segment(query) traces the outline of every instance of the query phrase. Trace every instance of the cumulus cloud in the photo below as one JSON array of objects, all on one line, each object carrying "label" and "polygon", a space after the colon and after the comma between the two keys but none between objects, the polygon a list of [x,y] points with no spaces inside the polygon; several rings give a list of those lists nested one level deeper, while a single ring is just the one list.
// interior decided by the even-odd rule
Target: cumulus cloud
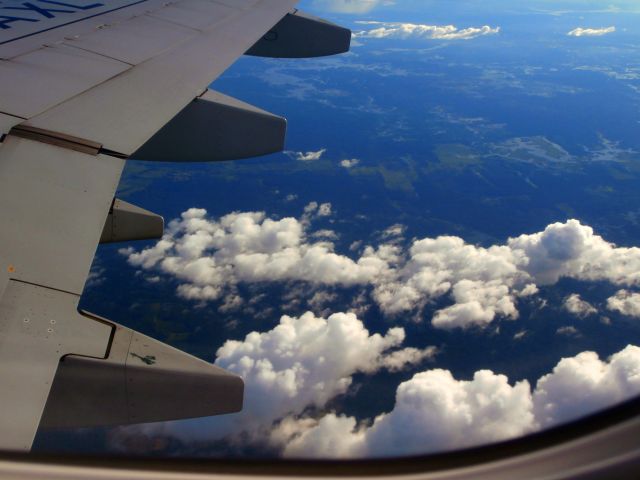
[{"label": "cumulus cloud", "polygon": [[452,294],[455,304],[436,312],[432,322],[434,327],[449,329],[457,327],[465,328],[471,325],[485,326],[492,322],[497,315],[512,319],[516,319],[518,315],[513,295],[510,294],[509,287],[497,281],[482,282],[463,279],[454,285]]},{"label": "cumulus cloud", "polygon": [[338,13],[357,14],[367,13],[376,7],[380,5],[392,4],[391,0],[314,0],[314,5],[315,7]]},{"label": "cumulus cloud", "polygon": [[436,352],[433,347],[421,350],[413,348],[398,349],[406,337],[403,328],[392,328],[384,335],[369,333],[362,322],[352,313],[336,313],[324,319],[308,312],[299,317],[283,316],[277,326],[270,331],[249,333],[243,341],[228,341],[218,350],[216,365],[238,374],[245,380],[245,405],[242,414],[230,418],[226,429],[222,429],[219,433],[232,433],[236,435],[242,432],[257,436],[264,435],[274,422],[289,415],[300,415],[308,407],[322,408],[331,399],[346,392],[355,373],[373,373],[381,369],[397,371],[419,363],[434,356]]},{"label": "cumulus cloud", "polygon": [[339,416],[334,413],[329,413],[317,421],[310,419],[289,419],[283,426],[286,430],[279,428],[271,438],[272,442],[281,444],[283,448],[283,456],[293,458],[323,458],[321,459],[367,457],[366,446],[366,428],[359,430],[356,419],[352,417]]},{"label": "cumulus cloud", "polygon": [[340,162],[340,165],[344,168],[349,169],[354,167],[360,163],[359,159],[353,158],[355,159],[345,159]]},{"label": "cumulus cloud", "polygon": [[392,372],[396,372],[401,371],[409,367],[417,365],[428,359],[432,359],[437,353],[437,347],[428,347],[424,349],[419,349],[411,347],[408,347],[403,349],[392,352],[382,357],[378,364],[381,367]]},{"label": "cumulus cloud", "polygon": [[640,393],[640,348],[636,346],[628,346],[611,357],[608,362],[600,360],[595,352],[583,352],[574,357],[562,359],[553,370],[553,372],[539,379],[533,395],[534,413],[538,427],[544,428],[574,419],[625,400]]},{"label": "cumulus cloud", "polygon": [[366,433],[366,449],[368,455],[383,456],[418,453],[452,448],[495,441],[520,435],[532,428],[533,420],[529,383],[525,381],[510,385],[506,376],[495,374],[488,370],[481,370],[475,373],[471,381],[456,380],[449,371],[437,369],[416,374],[411,380],[401,383],[397,390],[395,408],[389,413],[378,416],[373,425]]},{"label": "cumulus cloud", "polygon": [[615,26],[609,26],[611,27],[595,28],[585,28],[579,27],[574,29],[567,33],[568,36],[580,37],[585,36],[602,36],[611,33],[615,32],[616,30]]},{"label": "cumulus cloud", "polygon": [[[173,276],[180,282],[177,291],[184,298],[204,301],[220,299],[240,283],[297,281],[319,286],[351,287],[356,286],[370,287],[373,298],[385,314],[420,313],[427,305],[446,297],[453,303],[435,312],[431,322],[438,328],[484,327],[499,318],[518,319],[517,303],[519,298],[536,294],[539,285],[550,285],[565,277],[588,281],[604,280],[624,287],[640,285],[640,249],[615,246],[594,233],[592,228],[574,220],[549,225],[543,231],[508,239],[504,244],[485,247],[469,244],[459,237],[445,236],[413,240],[406,250],[395,236],[400,226],[393,226],[381,236],[383,243],[377,246],[365,246],[357,259],[337,253],[329,236],[313,241],[312,220],[333,214],[331,204],[312,202],[307,205],[301,218],[269,219],[264,212],[237,212],[226,215],[217,220],[208,218],[204,209],[190,209],[178,219],[171,222],[162,240],[139,252],[132,249],[121,250],[131,265]],[[589,309],[574,297],[569,302],[571,308]]]},{"label": "cumulus cloud", "polygon": [[563,305],[564,309],[570,313],[580,318],[584,318],[590,315],[597,313],[597,309],[595,308],[589,303],[581,298],[579,294],[572,294],[564,299]]},{"label": "cumulus cloud", "polygon": [[607,308],[610,310],[617,311],[625,315],[635,317],[640,317],[640,293],[633,293],[623,289],[619,291],[613,296],[607,299]]},{"label": "cumulus cloud", "polygon": [[329,414],[323,417],[316,424],[302,423],[283,449],[286,457],[374,457],[399,456],[455,449],[515,437],[534,430],[535,424],[530,385],[525,381],[510,385],[507,377],[485,370],[477,371],[471,381],[457,380],[448,370],[436,369],[416,374],[397,388],[395,405],[392,411],[376,417],[371,426],[358,425],[354,418]]},{"label": "cumulus cloud", "polygon": [[629,248],[618,247],[595,234],[592,228],[582,224],[576,220],[570,220],[564,223],[555,223],[550,225],[542,232],[529,235],[522,235],[508,241],[508,246],[514,253],[525,272],[539,284],[554,284],[561,276],[591,281],[606,280],[615,284],[632,285],[640,283],[640,248],[634,247]]},{"label": "cumulus cloud", "polygon": [[409,252],[409,258],[382,281],[376,282],[373,295],[386,313],[400,313],[422,307],[429,301],[451,292],[456,304],[434,315],[434,322],[443,327],[485,325],[496,315],[517,318],[514,297],[526,293],[531,294],[540,285],[554,284],[563,276],[587,281],[606,280],[618,285],[636,285],[640,283],[640,249],[636,247],[628,248],[615,246],[594,233],[591,227],[583,225],[578,220],[570,220],[564,223],[555,223],[546,227],[544,231],[508,239],[505,245],[496,245],[486,248],[466,244],[461,238],[445,236],[414,241]]},{"label": "cumulus cloud", "polygon": [[436,369],[418,373],[397,388],[395,406],[390,412],[379,415],[369,424],[358,424],[355,419],[330,413],[317,420],[304,419],[288,423],[289,440],[280,438],[285,443],[284,454],[291,457],[361,457],[418,454],[459,448],[516,437],[537,430],[575,419],[626,399],[640,393],[640,347],[628,346],[604,362],[593,352],[584,352],[574,357],[562,359],[550,373],[540,378],[533,391],[526,380],[511,385],[507,377],[485,370],[477,371],[471,380],[458,380],[447,370]]},{"label": "cumulus cloud", "polygon": [[318,160],[325,154],[328,149],[324,148],[317,151],[309,151],[305,152],[297,151],[284,151],[283,153],[295,160],[302,161],[314,161]]},{"label": "cumulus cloud", "polygon": [[396,314],[423,308],[427,303],[450,293],[456,303],[445,311],[437,312],[434,318],[441,327],[484,325],[493,320],[492,312],[503,312],[516,317],[510,306],[514,303],[510,290],[520,277],[524,280],[526,275],[518,269],[517,261],[512,250],[506,246],[493,246],[488,249],[467,244],[461,238],[445,236],[434,238],[427,238],[414,241],[409,250],[408,257],[395,266],[391,274],[375,284],[373,294],[380,307],[388,314]]},{"label": "cumulus cloud", "polygon": [[539,288],[534,284],[533,283],[527,284],[526,286],[516,293],[520,297],[527,297],[535,295],[539,292]]},{"label": "cumulus cloud", "polygon": [[481,27],[472,27],[460,29],[452,25],[430,25],[406,23],[370,22],[358,22],[358,23],[377,26],[376,28],[355,33],[353,36],[363,38],[398,38],[403,39],[412,38],[446,40],[468,40],[483,36],[496,34],[500,32],[500,27],[491,27],[486,25]]},{"label": "cumulus cloud", "polygon": [[361,257],[355,261],[346,256],[336,254],[332,243],[328,241],[309,242],[305,234],[306,224],[313,218],[329,216],[332,209],[330,203],[320,204],[313,202],[306,206],[302,219],[288,218],[274,220],[267,218],[263,212],[232,213],[221,217],[218,221],[208,218],[204,209],[191,209],[183,213],[181,218],[171,221],[163,238],[153,246],[139,252],[129,249],[121,250],[131,265],[147,270],[155,270],[174,277],[179,281],[177,292],[183,298],[197,300],[218,300],[240,282],[266,282],[296,280],[322,285],[334,285],[349,286],[370,283],[387,267],[387,262],[372,248],[365,249]]}]

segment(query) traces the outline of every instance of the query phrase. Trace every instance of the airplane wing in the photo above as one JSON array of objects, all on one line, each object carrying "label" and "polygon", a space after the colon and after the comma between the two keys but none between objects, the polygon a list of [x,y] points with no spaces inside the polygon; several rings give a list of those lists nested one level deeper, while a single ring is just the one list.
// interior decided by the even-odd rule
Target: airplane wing
[{"label": "airplane wing", "polygon": [[163,225],[162,217],[113,197],[127,158],[155,161],[206,161],[235,159],[275,152],[283,148],[286,120],[206,88],[242,54],[276,57],[321,56],[349,50],[350,31],[293,9],[298,0],[1,0],[0,9],[0,349],[0,449],[29,450],[39,426],[89,426],[147,422],[229,413],[242,409],[243,381],[230,373],[110,321],[76,310],[98,243],[161,237]]}]

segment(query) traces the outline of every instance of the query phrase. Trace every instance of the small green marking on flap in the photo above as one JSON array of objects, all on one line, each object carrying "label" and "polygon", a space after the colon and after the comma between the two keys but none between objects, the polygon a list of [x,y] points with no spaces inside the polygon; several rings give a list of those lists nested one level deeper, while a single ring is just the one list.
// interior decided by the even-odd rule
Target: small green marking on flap
[{"label": "small green marking on flap", "polygon": [[132,357],[140,359],[143,362],[148,365],[152,365],[156,363],[156,357],[152,355],[148,355],[144,356],[144,357],[138,354],[132,352],[130,354]]}]

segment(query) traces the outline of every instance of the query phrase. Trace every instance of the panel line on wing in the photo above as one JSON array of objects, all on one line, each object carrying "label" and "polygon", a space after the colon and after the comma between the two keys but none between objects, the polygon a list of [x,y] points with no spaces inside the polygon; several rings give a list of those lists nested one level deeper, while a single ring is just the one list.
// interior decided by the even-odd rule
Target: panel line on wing
[{"label": "panel line on wing", "polygon": [[110,60],[114,60],[128,65],[134,67],[135,65],[124,60],[99,52],[94,51],[90,49],[79,46],[72,43],[64,43],[64,45],[73,48],[89,53],[97,55],[105,58]]},{"label": "panel line on wing", "polygon": [[83,21],[123,9],[146,2],[147,0],[138,0],[138,1],[106,11],[102,11],[99,13],[93,15],[87,16],[71,21],[33,32],[17,37],[4,41],[0,42],[0,46],[6,44],[26,38],[59,28]]},{"label": "panel line on wing", "polygon": [[0,115],[4,115],[18,119],[23,120],[23,121],[28,119],[24,117],[17,116],[13,114],[3,111],[0,110]]},{"label": "panel line on wing", "polygon": [[49,286],[17,278],[10,278],[11,281],[27,285],[44,288],[57,292],[76,296],[80,300],[80,295],[74,292],[69,291],[62,289]]}]

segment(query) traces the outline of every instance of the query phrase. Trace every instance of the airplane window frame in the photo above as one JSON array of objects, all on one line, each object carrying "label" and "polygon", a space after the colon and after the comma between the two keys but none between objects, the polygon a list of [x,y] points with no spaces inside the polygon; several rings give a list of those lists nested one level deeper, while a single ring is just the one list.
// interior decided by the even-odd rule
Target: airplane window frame
[{"label": "airplane window frame", "polygon": [[[613,478],[637,478],[640,466],[640,396],[574,421],[518,438],[471,448],[417,456],[342,460],[297,460],[277,459],[269,460],[247,459],[164,458],[132,456],[53,455],[49,453],[0,452],[0,478],[59,478],[59,473],[67,471],[67,478],[76,478],[71,472],[81,473],[77,478],[136,478],[167,474],[169,478],[187,478],[191,476],[215,476],[221,478],[310,477],[325,478],[347,477],[356,478],[387,478],[412,475],[422,478],[553,478],[561,479]],[[43,474],[42,467],[46,467],[48,474]]]}]

